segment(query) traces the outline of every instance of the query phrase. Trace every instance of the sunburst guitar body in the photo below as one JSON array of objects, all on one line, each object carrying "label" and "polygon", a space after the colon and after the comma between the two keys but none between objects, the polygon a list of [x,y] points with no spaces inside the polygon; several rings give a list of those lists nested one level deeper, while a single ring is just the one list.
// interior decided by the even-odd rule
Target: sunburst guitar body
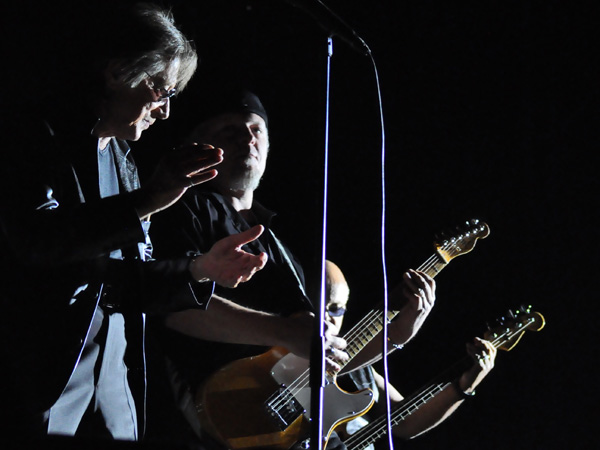
[{"label": "sunburst guitar body", "polygon": [[[195,401],[202,428],[219,442],[234,450],[261,448],[288,449],[300,442],[306,442],[310,434],[310,406],[309,361],[290,353],[279,347],[274,347],[266,353],[233,362],[211,375],[196,393]],[[372,391],[368,389],[352,393],[344,391],[338,387],[334,377],[329,377],[323,390],[322,439],[325,444],[334,428],[367,412],[374,402]],[[417,268],[434,278],[455,258],[472,250],[477,240],[485,238],[491,233],[487,224],[474,220],[466,223],[466,228],[457,228],[458,234],[454,233],[442,242],[435,244],[436,252]],[[350,358],[340,365],[342,369],[376,336],[382,331],[385,317],[391,322],[400,310],[389,310],[385,313],[379,309],[373,309],[344,336],[348,346],[344,349]]]},{"label": "sunburst guitar body", "polygon": [[[274,347],[264,354],[236,361],[224,367],[210,377],[196,395],[196,403],[203,428],[230,449],[266,448],[287,449],[305,438],[310,433],[310,390],[306,378],[308,374],[308,361],[293,354],[280,347]],[[329,380],[323,391],[323,403],[329,406],[323,410],[323,429],[327,431],[326,439],[335,427],[367,412],[374,402],[373,395],[369,389],[352,393],[342,391],[333,380]]]}]

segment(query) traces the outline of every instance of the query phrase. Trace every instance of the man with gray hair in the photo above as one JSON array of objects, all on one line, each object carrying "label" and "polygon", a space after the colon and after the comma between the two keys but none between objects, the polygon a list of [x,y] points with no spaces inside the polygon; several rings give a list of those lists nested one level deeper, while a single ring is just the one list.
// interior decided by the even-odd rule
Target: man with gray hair
[{"label": "man with gray hair", "polygon": [[49,67],[37,102],[20,114],[6,107],[1,121],[4,149],[0,157],[0,181],[3,194],[0,204],[0,241],[3,281],[0,291],[2,306],[0,356],[2,363],[2,435],[20,438],[46,434],[104,437],[134,441],[143,437],[145,414],[145,367],[144,344],[145,313],[206,307],[216,283],[232,288],[252,277],[266,263],[266,254],[253,255],[240,250],[240,246],[260,236],[263,227],[256,227],[221,241],[203,252],[170,260],[153,260],[149,234],[150,216],[172,205],[191,187],[215,177],[214,166],[222,161],[222,151],[212,146],[191,144],[172,150],[142,188],[127,141],[137,141],[148,127],[169,117],[171,98],[186,87],[197,66],[197,52],[175,24],[171,13],[148,3],[109,8],[105,4],[85,6],[86,13],[64,30],[66,35],[79,26],[89,28],[74,40],[84,51],[77,56],[70,46],[65,47],[68,59],[52,54],[60,63]]}]

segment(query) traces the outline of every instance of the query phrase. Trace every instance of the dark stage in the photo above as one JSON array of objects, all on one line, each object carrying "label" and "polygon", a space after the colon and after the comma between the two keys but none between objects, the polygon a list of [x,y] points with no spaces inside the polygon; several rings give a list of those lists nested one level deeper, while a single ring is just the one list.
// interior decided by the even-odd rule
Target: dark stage
[{"label": "dark stage", "polygon": [[[433,252],[434,234],[477,217],[488,224],[492,233],[470,253],[456,259],[439,275],[436,307],[415,341],[390,358],[390,380],[406,395],[464,355],[464,343],[485,330],[485,324],[521,305],[530,305],[546,317],[546,327],[538,333],[528,332],[514,350],[498,354],[496,367],[477,391],[476,398],[438,428],[408,443],[396,442],[396,449],[503,449],[593,448],[598,392],[595,378],[597,293],[592,287],[597,249],[595,195],[600,99],[596,41],[600,7],[594,2],[513,0],[480,2],[326,0],[326,4],[352,26],[370,47],[380,76],[386,150],[386,248],[390,285],[408,268],[420,265]],[[190,88],[172,103],[172,119],[149,131],[134,147],[139,164],[151,165],[157,143],[173,145],[192,118],[194,93],[222,80],[242,80],[260,95],[270,115],[271,154],[268,169],[256,198],[279,213],[276,230],[303,261],[313,281],[320,273],[325,117],[327,34],[305,13],[282,0],[245,1],[235,0],[189,1],[173,0],[175,18],[195,41],[202,61]],[[334,36],[331,66],[327,258],[339,264],[351,285],[349,323],[357,320],[382,297],[381,240],[381,133],[375,76],[371,61]]]}]

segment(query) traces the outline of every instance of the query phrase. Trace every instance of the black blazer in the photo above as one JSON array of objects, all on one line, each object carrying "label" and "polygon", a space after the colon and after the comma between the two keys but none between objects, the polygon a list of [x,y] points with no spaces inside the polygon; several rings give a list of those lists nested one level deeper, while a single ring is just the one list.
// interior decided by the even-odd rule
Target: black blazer
[{"label": "black blazer", "polygon": [[[2,268],[0,330],[1,383],[0,392],[5,400],[0,406],[11,420],[0,423],[25,423],[50,407],[61,393],[79,358],[96,306],[107,293],[125,315],[128,347],[127,363],[130,370],[136,400],[144,397],[143,312],[171,311],[204,306],[212,292],[213,285],[192,283],[187,269],[189,258],[165,261],[142,262],[137,256],[137,243],[144,240],[141,224],[127,192],[138,188],[138,174],[131,155],[123,153],[117,159],[123,195],[100,199],[98,190],[97,139],[90,135],[94,120],[85,128],[68,125],[69,121],[25,120],[22,116],[0,121],[4,142],[0,157],[0,259]],[[124,261],[110,260],[109,255],[113,249],[123,249]],[[141,417],[145,408],[137,406]]]}]

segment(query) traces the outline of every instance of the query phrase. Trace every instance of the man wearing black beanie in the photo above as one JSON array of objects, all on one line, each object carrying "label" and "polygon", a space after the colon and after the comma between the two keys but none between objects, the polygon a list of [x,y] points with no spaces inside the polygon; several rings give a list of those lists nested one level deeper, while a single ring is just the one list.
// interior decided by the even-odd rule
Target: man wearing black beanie
[{"label": "man wearing black beanie", "polygon": [[[207,423],[199,423],[198,408],[208,411],[210,406],[194,395],[202,391],[204,383],[223,367],[234,361],[266,353],[271,347],[282,348],[302,358],[309,359],[311,338],[314,331],[313,305],[305,292],[305,281],[302,267],[290,251],[276,236],[271,227],[274,214],[255,200],[254,193],[265,171],[269,150],[268,117],[261,101],[256,95],[246,90],[237,90],[221,95],[210,95],[217,100],[199,103],[203,111],[190,137],[193,142],[213,145],[224,151],[217,177],[199,188],[189,190],[179,204],[153,223],[155,251],[159,257],[204,252],[217,240],[259,224],[266,228],[261,237],[243,248],[255,254],[265,252],[269,257],[266,266],[248,283],[234,290],[217,287],[206,311],[184,311],[169,315],[164,321],[151,327],[169,361],[167,371],[172,379],[177,378],[176,398],[191,427],[206,445],[213,437],[220,441],[217,447],[237,448],[235,435],[261,434],[259,423],[245,423],[232,417],[231,427],[247,427],[248,431],[237,429],[230,435],[221,429],[207,431]],[[336,373],[347,356],[343,350],[346,341],[336,336],[326,325],[327,369]],[[404,321],[398,321],[405,329],[393,337],[397,343],[407,342],[428,310],[420,315],[411,315]],[[433,303],[434,282],[416,274],[412,290],[428,292],[429,306]],[[233,398],[226,400],[221,398],[216,406],[223,415],[241,408]],[[291,426],[282,433],[272,433],[271,437],[284,441],[293,437],[285,436]],[[263,440],[253,447],[265,447],[271,443]],[[270,366],[264,373],[268,377]]]}]

